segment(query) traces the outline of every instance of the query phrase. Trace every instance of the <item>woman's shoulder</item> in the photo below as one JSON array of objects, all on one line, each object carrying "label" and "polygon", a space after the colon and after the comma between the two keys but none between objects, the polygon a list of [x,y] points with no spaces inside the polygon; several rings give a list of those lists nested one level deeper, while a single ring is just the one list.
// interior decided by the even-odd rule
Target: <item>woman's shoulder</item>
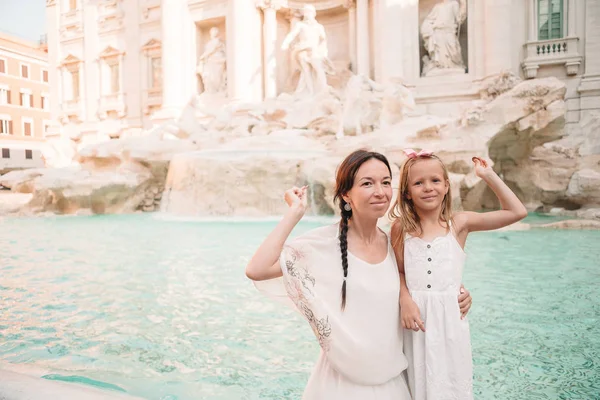
[{"label": "woman's shoulder", "polygon": [[285,245],[289,246],[294,247],[318,244],[319,243],[329,242],[331,240],[337,240],[339,233],[339,225],[340,224],[337,223],[315,228],[303,233],[292,239]]}]

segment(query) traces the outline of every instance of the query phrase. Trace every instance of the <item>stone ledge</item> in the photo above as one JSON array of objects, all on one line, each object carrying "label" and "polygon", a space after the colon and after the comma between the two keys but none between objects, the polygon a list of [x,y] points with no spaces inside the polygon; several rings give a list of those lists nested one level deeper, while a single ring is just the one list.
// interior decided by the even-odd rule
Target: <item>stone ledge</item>
[{"label": "stone ledge", "polygon": [[5,400],[45,400],[49,399],[60,400],[69,400],[73,399],[82,400],[143,400],[139,397],[135,397],[121,393],[89,387],[78,384],[47,380],[2,369],[0,372],[0,399]]}]

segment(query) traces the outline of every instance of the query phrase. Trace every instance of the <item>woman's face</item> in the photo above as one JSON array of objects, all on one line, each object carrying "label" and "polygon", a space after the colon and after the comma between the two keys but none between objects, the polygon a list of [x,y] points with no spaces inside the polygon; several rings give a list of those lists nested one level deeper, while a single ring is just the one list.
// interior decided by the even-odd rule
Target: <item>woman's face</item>
[{"label": "woman's face", "polygon": [[350,204],[352,208],[353,216],[360,215],[373,218],[379,218],[385,215],[389,207],[392,196],[392,189],[391,185],[392,179],[389,171],[386,165],[382,162],[374,158],[365,162],[359,167],[354,180],[353,186],[349,192],[343,196],[344,201]]}]

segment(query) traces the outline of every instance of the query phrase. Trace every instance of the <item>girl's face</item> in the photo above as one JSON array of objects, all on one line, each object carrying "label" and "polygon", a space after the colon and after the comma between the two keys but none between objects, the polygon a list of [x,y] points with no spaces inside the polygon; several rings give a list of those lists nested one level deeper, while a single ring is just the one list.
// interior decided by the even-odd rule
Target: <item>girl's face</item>
[{"label": "girl's face", "polygon": [[444,198],[447,194],[449,189],[448,181],[444,177],[444,171],[440,162],[436,159],[420,159],[411,166],[408,175],[408,192],[405,196],[414,203],[415,211],[430,211],[440,209]]},{"label": "girl's face", "polygon": [[391,178],[390,173],[386,165],[382,162],[376,159],[370,159],[362,164],[358,170],[355,177],[353,186],[349,192],[343,196],[344,201],[350,204],[352,208],[353,215],[360,215],[369,216],[373,218],[379,218],[385,215],[389,207],[392,196]]}]

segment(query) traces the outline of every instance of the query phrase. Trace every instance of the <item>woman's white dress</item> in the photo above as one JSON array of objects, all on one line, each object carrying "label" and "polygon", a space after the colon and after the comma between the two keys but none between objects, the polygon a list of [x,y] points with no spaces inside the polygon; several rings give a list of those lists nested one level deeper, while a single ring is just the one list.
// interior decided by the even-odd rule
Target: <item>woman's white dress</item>
[{"label": "woman's white dress", "polygon": [[451,229],[446,235],[429,242],[419,238],[406,235],[404,243],[404,265],[407,284],[413,300],[418,306],[427,332],[404,330],[405,353],[409,361],[408,374],[409,386],[414,400],[473,400],[472,379],[473,374],[469,324],[467,319],[461,320],[457,299],[462,281],[462,274],[466,255],[456,239]]},{"label": "woman's white dress", "polygon": [[403,352],[403,338],[399,315],[399,275],[394,255],[388,240],[388,255],[380,264],[370,264],[348,253],[347,297],[345,310],[341,311],[341,291],[343,280],[343,273],[338,235],[339,224],[315,229],[288,242],[284,247],[280,259],[283,278],[255,283],[258,289],[272,296],[284,295],[281,289],[281,280],[285,287],[285,294],[309,323],[321,347],[321,353],[308,382],[302,399],[315,400],[410,400],[405,374],[407,360]]}]

